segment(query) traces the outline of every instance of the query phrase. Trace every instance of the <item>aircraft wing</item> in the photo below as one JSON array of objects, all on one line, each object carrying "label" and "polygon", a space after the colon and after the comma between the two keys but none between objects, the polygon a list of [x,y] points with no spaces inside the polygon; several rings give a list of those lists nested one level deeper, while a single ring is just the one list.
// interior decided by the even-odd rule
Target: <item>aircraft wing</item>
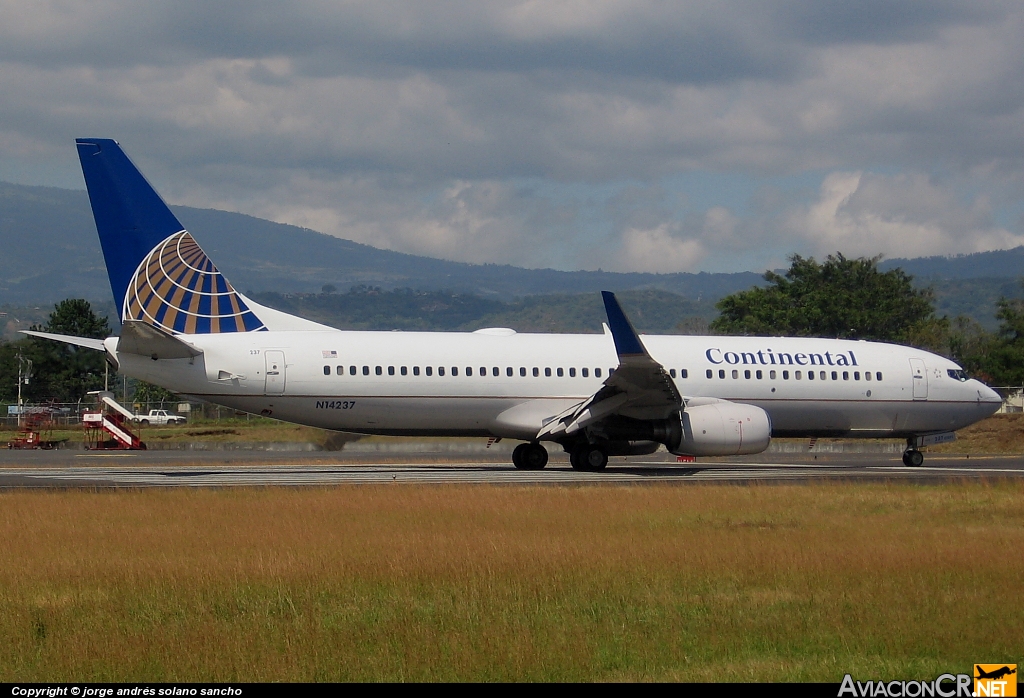
[{"label": "aircraft wing", "polygon": [[606,291],[602,294],[619,362],[618,368],[605,380],[602,388],[590,398],[558,415],[544,426],[537,434],[538,439],[549,439],[564,435],[568,436],[588,426],[595,425],[613,415],[643,420],[665,419],[682,409],[683,400],[664,367],[650,356],[619,304],[613,293]]}]

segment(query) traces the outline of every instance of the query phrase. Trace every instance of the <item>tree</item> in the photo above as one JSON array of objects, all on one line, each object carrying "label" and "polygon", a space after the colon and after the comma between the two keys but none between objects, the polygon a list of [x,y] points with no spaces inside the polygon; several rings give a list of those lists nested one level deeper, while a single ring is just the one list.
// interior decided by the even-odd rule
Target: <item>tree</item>
[{"label": "tree", "polygon": [[791,255],[791,268],[782,275],[769,271],[764,274],[768,287],[757,287],[725,297],[716,306],[722,314],[710,325],[714,331],[726,334],[810,336],[904,342],[918,341],[925,346],[940,341],[947,335],[948,320],[934,317],[932,292],[928,289],[914,289],[911,277],[898,268],[881,273],[876,266],[882,257],[849,259],[838,252],[820,264],[812,258]]},{"label": "tree", "polygon": [[1024,385],[1024,300],[1002,298],[997,302],[998,310],[996,316],[1000,321],[1000,326],[995,336],[989,338],[970,358],[970,362],[975,366],[967,366],[969,370],[973,369],[983,378],[994,385],[1007,386],[1015,386]]},{"label": "tree", "polygon": [[[103,353],[39,338],[30,338],[5,345],[0,353],[0,374],[3,384],[0,394],[9,399],[16,390],[16,378],[8,379],[10,373],[17,374],[16,355],[19,351],[33,362],[33,375],[28,385],[23,387],[23,397],[31,401],[54,400],[60,402],[76,402],[90,390],[102,389],[105,370]],[[67,299],[57,304],[44,327],[32,329],[61,334],[93,338],[105,338],[111,334],[107,319],[97,316],[87,301],[80,299]]]}]

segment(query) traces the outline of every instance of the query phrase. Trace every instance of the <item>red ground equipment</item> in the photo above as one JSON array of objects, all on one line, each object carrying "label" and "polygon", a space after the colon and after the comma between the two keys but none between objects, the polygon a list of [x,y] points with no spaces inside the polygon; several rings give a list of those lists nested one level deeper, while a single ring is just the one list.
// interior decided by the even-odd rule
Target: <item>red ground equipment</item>
[{"label": "red ground equipment", "polygon": [[85,432],[85,447],[90,450],[146,450],[146,445],[134,431],[131,425],[135,415],[115,401],[112,393],[105,391],[95,392],[98,405],[98,410],[83,412],[82,421]]},{"label": "red ground equipment", "polygon": [[26,409],[22,414],[21,424],[17,436],[7,443],[8,449],[49,449],[56,448],[59,443],[50,439],[52,427],[52,418],[51,409],[44,407]]}]

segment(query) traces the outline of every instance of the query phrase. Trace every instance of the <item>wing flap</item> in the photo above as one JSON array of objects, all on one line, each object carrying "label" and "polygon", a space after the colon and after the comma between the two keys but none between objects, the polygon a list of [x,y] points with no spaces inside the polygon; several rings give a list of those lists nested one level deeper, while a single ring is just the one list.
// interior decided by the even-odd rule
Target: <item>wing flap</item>
[{"label": "wing flap", "polygon": [[537,434],[537,439],[555,439],[561,436],[569,436],[585,428],[598,425],[602,420],[615,415],[642,420],[655,420],[666,419],[679,412],[683,403],[682,398],[663,366],[651,357],[612,292],[602,292],[608,318],[608,323],[620,364],[605,381],[602,388],[590,398],[568,409],[544,426]]}]

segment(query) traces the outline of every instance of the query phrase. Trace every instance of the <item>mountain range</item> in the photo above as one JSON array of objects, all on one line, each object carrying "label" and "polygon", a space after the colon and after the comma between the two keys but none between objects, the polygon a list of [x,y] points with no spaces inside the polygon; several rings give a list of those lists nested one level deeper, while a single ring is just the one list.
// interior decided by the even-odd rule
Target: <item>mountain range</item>
[{"label": "mountain range", "polygon": [[[497,264],[478,265],[435,259],[380,249],[303,228],[219,210],[172,206],[175,214],[238,289],[251,294],[269,293],[288,294],[315,293],[329,285],[342,292],[353,286],[378,287],[385,290],[403,288],[432,291],[444,290],[504,301],[542,294],[565,294],[615,290],[656,290],[675,294],[703,307],[723,296],[764,282],[760,273],[685,273],[663,274],[529,269]],[[48,305],[70,296],[107,303],[111,295],[86,191],[0,183],[0,305]],[[948,257],[884,260],[880,265],[884,270],[898,266],[916,278],[916,283],[934,287],[939,314],[968,314],[989,327],[994,323],[994,302],[1001,296],[1022,295],[1017,279],[1024,276],[1024,246],[1013,249]]]}]

